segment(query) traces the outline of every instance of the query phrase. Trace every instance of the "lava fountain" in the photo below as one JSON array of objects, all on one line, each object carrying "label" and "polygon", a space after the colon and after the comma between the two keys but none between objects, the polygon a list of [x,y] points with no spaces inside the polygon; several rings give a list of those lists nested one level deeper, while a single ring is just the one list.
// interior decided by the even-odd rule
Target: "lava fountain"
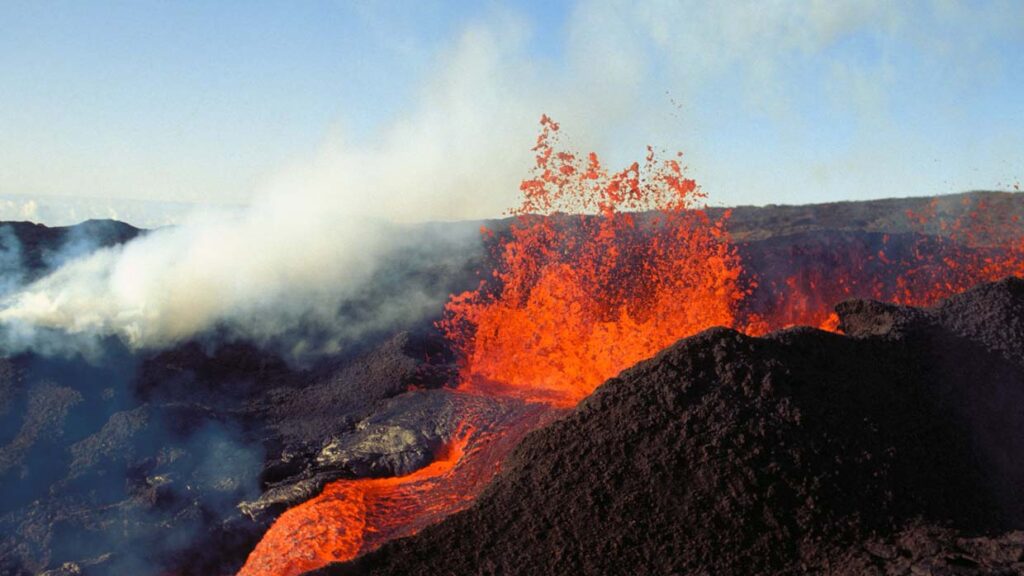
[{"label": "lava fountain", "polygon": [[[320,495],[291,509],[278,518],[247,559],[240,575],[291,576],[329,563],[352,559],[394,538],[407,536],[469,505],[525,433],[582,399],[604,380],[676,340],[713,325],[735,325],[737,308],[744,296],[739,259],[725,232],[724,220],[711,220],[701,206],[705,193],[685,175],[679,156],[662,160],[650,148],[643,164],[636,163],[620,171],[609,171],[594,153],[584,157],[557,149],[559,125],[545,116],[542,120],[533,174],[521,184],[522,201],[507,232],[483,231],[495,262],[494,272],[474,291],[452,296],[439,327],[451,341],[462,362],[459,389],[463,432],[438,454],[433,465],[399,478],[341,480],[327,485]],[[479,407],[482,400],[506,407],[500,419]]]},{"label": "lava fountain", "polygon": [[492,278],[474,291],[452,297],[441,326],[463,359],[462,388],[567,406],[573,406],[607,378],[683,337],[711,326],[736,324],[737,306],[743,298],[740,261],[725,232],[724,220],[712,221],[701,207],[705,195],[692,179],[685,178],[679,156],[660,161],[650,147],[643,165],[637,163],[619,172],[609,172],[592,152],[585,159],[557,148],[558,124],[543,116],[533,176],[521,184],[523,203],[511,213],[515,218],[508,233],[494,243]]},{"label": "lava fountain", "polygon": [[535,148],[536,167],[521,186],[522,199],[507,229],[482,231],[494,267],[475,290],[451,296],[439,326],[460,358],[459,389],[448,393],[459,402],[462,426],[430,466],[403,477],[342,480],[327,485],[320,495],[283,513],[253,550],[240,575],[289,576],[361,555],[392,539],[408,536],[469,505],[524,434],[588,396],[604,380],[676,341],[713,326],[727,326],[757,334],[795,324],[808,324],[834,330],[837,323],[830,307],[846,297],[864,297],[925,306],[983,280],[1024,273],[1024,241],[1017,219],[1004,219],[981,204],[952,220],[927,211],[903,215],[915,230],[896,239],[881,234],[876,244],[862,241],[819,247],[820,253],[784,255],[815,264],[773,280],[756,278],[744,270],[738,249],[727,232],[728,214],[713,220],[704,208],[705,194],[685,173],[680,154],[663,160],[650,147],[643,162],[612,172],[593,153],[583,156],[560,149],[559,125],[544,115]]}]

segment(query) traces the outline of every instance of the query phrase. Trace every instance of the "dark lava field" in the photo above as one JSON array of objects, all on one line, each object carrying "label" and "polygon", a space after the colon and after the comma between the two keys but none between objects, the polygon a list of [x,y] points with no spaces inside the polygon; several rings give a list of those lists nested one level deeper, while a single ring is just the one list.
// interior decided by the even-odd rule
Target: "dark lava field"
[{"label": "dark lava field", "polygon": [[[410,537],[391,541],[349,563],[327,566],[319,574],[915,574],[1024,574],[1024,279],[1010,278],[981,285],[925,309],[822,293],[839,316],[841,334],[797,326],[755,337],[716,327],[680,341],[606,382],[581,403],[527,434],[473,504]],[[0,575],[219,575],[236,573],[276,517],[340,479],[397,477],[424,468],[457,433],[466,396],[458,393],[454,352],[435,328],[448,295],[474,288],[489,256],[476,235],[481,222],[404,226],[405,248],[388,256],[364,291],[345,304],[353,319],[380,314],[377,303],[411,297],[437,304],[420,314],[389,320],[332,356],[297,365],[279,351],[213,334],[168,349],[133,351],[114,338],[101,342],[100,359],[25,351],[0,360]],[[777,289],[796,273],[810,280],[887,264],[865,259],[885,246],[890,254],[911,253],[922,241],[944,243],[948,231],[938,228],[910,229],[903,214],[924,209],[930,198],[801,206],[739,207],[728,223],[746,270],[760,279],[750,298],[760,312],[794,303],[777,297]],[[90,221],[68,229],[21,223],[0,223],[0,269],[10,282],[27,283],[70,257],[147,233],[114,221]],[[1019,195],[986,192],[938,198],[939,210],[957,211],[965,198],[986,200],[1002,216],[1024,216],[1024,202]],[[495,424],[525,409],[517,401],[479,396],[473,411]],[[507,222],[485,223],[500,234]]]}]

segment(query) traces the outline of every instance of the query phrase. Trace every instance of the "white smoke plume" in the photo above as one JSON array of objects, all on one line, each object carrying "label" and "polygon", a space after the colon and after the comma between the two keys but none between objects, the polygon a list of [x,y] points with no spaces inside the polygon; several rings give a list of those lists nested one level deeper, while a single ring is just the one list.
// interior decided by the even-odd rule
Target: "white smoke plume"
[{"label": "white smoke plume", "polygon": [[[545,112],[562,122],[575,147],[634,156],[648,143],[686,149],[702,120],[686,108],[705,83],[714,87],[722,74],[741,74],[753,105],[785,113],[787,95],[776,74],[791,63],[834,46],[869,26],[882,48],[890,37],[929,39],[910,7],[883,2],[665,3],[581,2],[570,12],[559,62],[538,61],[530,45],[538,39],[528,24],[505,12],[465,28],[438,61],[435,74],[422,88],[417,102],[369,143],[354,146],[341,135],[327,142],[317,157],[286,168],[242,214],[194,216],[178,227],[155,230],[129,243],[74,259],[45,277],[7,296],[0,307],[1,345],[8,351],[53,348],[53,334],[120,338],[134,347],[157,348],[215,331],[263,342],[312,322],[335,334],[315,343],[293,342],[295,354],[336,351],[353,332],[437,310],[443,298],[426,286],[411,286],[380,308],[376,317],[355,326],[338,310],[349,298],[366,291],[382,256],[413,248],[402,230],[387,222],[496,216],[515,202],[519,181],[527,172],[538,119]],[[838,61],[826,81],[851,77],[866,86],[882,87],[893,71]],[[928,23],[964,21],[963,13],[941,2],[930,9]],[[467,247],[474,238],[447,240]],[[835,90],[836,94],[857,94],[866,90]]]},{"label": "white smoke plume", "polygon": [[[408,226],[391,223],[423,219],[425,214],[462,216],[489,190],[505,188],[527,169],[534,122],[517,124],[518,114],[496,114],[499,109],[511,110],[514,100],[504,100],[516,84],[504,59],[518,39],[471,27],[445,57],[444,73],[424,88],[420,107],[392,126],[375,147],[354,148],[339,140],[331,141],[317,158],[288,168],[243,213],[198,213],[178,226],[155,230],[122,246],[104,249],[71,261],[5,299],[0,315],[0,344],[9,352],[30,348],[53,352],[78,352],[96,337],[116,336],[134,348],[161,348],[214,330],[261,343],[310,326],[334,332],[315,342],[294,341],[288,351],[298,356],[338,350],[346,340],[401,319],[414,319],[439,309],[445,295],[433,293],[430,286],[405,286],[374,307],[374,318],[355,323],[338,311],[344,303],[365,291],[384,256],[413,248]],[[416,242],[428,237],[456,252],[476,242],[476,235],[456,230],[446,237],[416,235]]]}]

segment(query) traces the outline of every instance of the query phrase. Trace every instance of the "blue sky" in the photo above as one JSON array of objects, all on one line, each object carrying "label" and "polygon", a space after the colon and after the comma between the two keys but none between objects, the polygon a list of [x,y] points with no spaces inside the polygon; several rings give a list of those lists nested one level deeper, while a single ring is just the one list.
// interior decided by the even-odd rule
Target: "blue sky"
[{"label": "blue sky", "polygon": [[569,141],[621,162],[640,157],[646,144],[686,153],[692,175],[723,204],[792,203],[955,192],[975,188],[1012,188],[1024,175],[1024,3],[927,1],[893,3],[866,1],[748,2],[529,2],[0,2],[0,195],[47,199],[62,196],[242,205],[263,194],[309,188],[381,208],[375,214],[400,218],[457,218],[495,215],[515,201],[516,182],[525,175],[537,117],[546,112],[561,120]]}]

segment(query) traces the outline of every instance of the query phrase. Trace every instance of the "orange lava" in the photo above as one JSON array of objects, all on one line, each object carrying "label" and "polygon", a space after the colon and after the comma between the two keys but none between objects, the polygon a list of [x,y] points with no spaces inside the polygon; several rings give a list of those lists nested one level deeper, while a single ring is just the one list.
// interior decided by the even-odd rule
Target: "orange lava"
[{"label": "orange lava", "polygon": [[901,270],[894,293],[880,297],[907,305],[926,306],[968,289],[981,282],[997,280],[1011,275],[1024,276],[1024,234],[1017,216],[1007,216],[991,209],[983,199],[972,204],[972,199],[966,198],[962,202],[968,209],[963,216],[951,220],[942,218],[936,212],[937,202],[933,200],[922,214],[909,212],[905,215],[923,232],[928,225],[937,226],[939,235],[946,240],[930,250],[935,243],[922,240],[916,248],[914,258]]},{"label": "orange lava", "polygon": [[453,513],[468,507],[479,492],[500,469],[503,461],[523,436],[557,411],[544,406],[513,403],[497,408],[473,402],[474,396],[455,393],[459,402],[461,428],[451,441],[439,451],[433,463],[408,475],[396,477],[341,480],[328,484],[321,494],[284,512],[273,524],[249,556],[238,576],[285,576],[296,575],[336,562],[343,562],[370,551],[391,540],[411,535]]},{"label": "orange lava", "polygon": [[[507,419],[489,417],[478,406],[462,413],[463,429],[431,465],[404,477],[334,481],[318,496],[283,513],[252,552],[240,574],[244,576],[288,576],[353,558],[395,538],[407,536],[469,505],[522,436],[562,408],[572,407],[603,381],[679,339],[719,324],[758,334],[793,325],[811,325],[836,332],[840,321],[831,307],[844,298],[863,297],[914,305],[928,305],[980,282],[1024,273],[1024,239],[1017,218],[1006,218],[981,203],[956,219],[936,214],[934,208],[904,215],[919,233],[895,249],[884,236],[882,247],[856,242],[822,248],[822,253],[800,254],[814,264],[766,285],[745,270],[726,230],[727,217],[715,221],[702,209],[706,194],[685,174],[678,156],[663,161],[649,147],[645,162],[610,172],[593,153],[584,157],[558,149],[558,124],[544,116],[533,175],[521,184],[522,200],[507,231],[482,230],[491,249],[495,269],[475,290],[450,297],[440,326],[460,356],[460,397],[515,405],[518,415]],[[754,306],[753,291],[769,296]]]},{"label": "orange lava", "polygon": [[386,541],[381,535],[393,536],[412,534],[416,529],[396,530],[395,522],[401,522],[407,527],[423,523],[416,520],[430,518],[434,512],[456,508],[468,496],[435,489],[437,483],[451,472],[464,455],[472,429],[468,429],[439,452],[433,463],[406,476],[397,477],[344,480],[328,484],[320,495],[288,510],[280,516],[250,555],[239,576],[269,575],[280,576],[298,575],[333,562],[348,560]]},{"label": "orange lava", "polygon": [[649,147],[644,165],[636,163],[619,172],[609,172],[593,152],[585,158],[556,149],[559,126],[545,116],[537,143],[534,175],[521,184],[523,198],[507,236],[499,239],[494,256],[497,263],[491,282],[483,282],[478,290],[451,297],[441,327],[462,355],[464,388],[571,407],[604,380],[680,338],[710,326],[735,324],[737,306],[744,295],[739,279],[741,271],[738,258],[725,233],[723,221],[712,221],[700,207],[705,195],[692,179],[685,178],[678,157],[660,161]]},{"label": "orange lava", "polygon": [[832,330],[838,327],[838,319],[831,309],[836,303],[849,298],[865,298],[914,306],[929,306],[982,282],[993,281],[1012,275],[1024,276],[1024,231],[1017,216],[1002,214],[985,201],[966,198],[962,201],[962,213],[955,215],[937,213],[937,200],[932,201],[920,212],[908,211],[904,216],[914,237],[909,247],[901,250],[892,248],[889,235],[884,235],[881,249],[874,252],[855,242],[816,256],[815,265],[798,270],[782,283],[770,286],[776,301],[772,313],[761,317],[758,332],[795,325],[810,325]]}]

